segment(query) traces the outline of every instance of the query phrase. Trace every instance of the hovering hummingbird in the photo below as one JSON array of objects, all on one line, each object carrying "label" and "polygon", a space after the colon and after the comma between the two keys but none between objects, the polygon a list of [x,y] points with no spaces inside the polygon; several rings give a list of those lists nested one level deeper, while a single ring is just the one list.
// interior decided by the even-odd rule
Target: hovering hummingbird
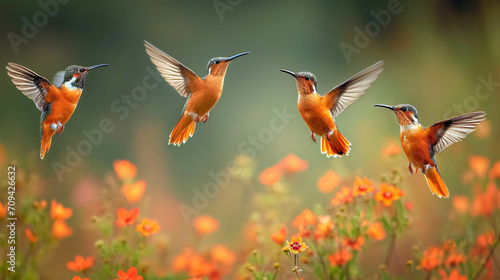
[{"label": "hovering hummingbird", "polygon": [[42,112],[41,117],[41,145],[40,158],[43,159],[51,144],[51,140],[54,134],[61,134],[77,106],[83,90],[88,72],[99,67],[108,66],[108,64],[101,64],[89,67],[74,65],[67,67],[65,71],[56,72],[52,85],[46,78],[23,66],[15,63],[9,63],[6,67],[8,74],[17,88],[28,98],[32,99],[38,109]]},{"label": "hovering hummingbird", "polygon": [[411,174],[415,173],[421,168],[432,193],[440,197],[449,197],[449,192],[440,174],[435,157],[435,154],[443,150],[452,144],[460,141],[470,133],[474,131],[478,124],[485,119],[486,113],[482,111],[470,113],[459,116],[438,122],[431,126],[426,128],[419,123],[417,109],[411,105],[407,104],[392,106],[377,104],[373,106],[386,108],[392,110],[395,114],[400,126],[400,138],[403,149],[409,161],[408,167]]},{"label": "hovering hummingbird", "polygon": [[311,131],[311,138],[316,143],[315,134],[322,137],[321,146],[321,152],[329,157],[335,157],[349,154],[351,143],[340,133],[335,122],[335,118],[348,106],[357,100],[371,85],[377,78],[383,69],[383,61],[380,61],[360,72],[343,83],[337,86],[321,97],[317,91],[316,77],[312,73],[306,72],[301,72],[295,73],[291,71],[282,69],[280,71],[287,73],[293,76],[296,80],[298,91],[298,109],[303,119]]},{"label": "hovering hummingbird", "polygon": [[169,144],[178,145],[186,142],[189,137],[193,135],[196,123],[201,122],[205,123],[209,117],[209,113],[221,96],[223,88],[225,74],[230,61],[238,57],[249,54],[249,52],[242,53],[229,57],[220,57],[211,59],[208,64],[208,73],[204,78],[200,78],[191,70],[172,57],[165,53],[148,42],[144,41],[146,51],[150,57],[151,61],[156,65],[163,78],[182,96],[187,98],[181,117],[172,131],[169,138]]}]

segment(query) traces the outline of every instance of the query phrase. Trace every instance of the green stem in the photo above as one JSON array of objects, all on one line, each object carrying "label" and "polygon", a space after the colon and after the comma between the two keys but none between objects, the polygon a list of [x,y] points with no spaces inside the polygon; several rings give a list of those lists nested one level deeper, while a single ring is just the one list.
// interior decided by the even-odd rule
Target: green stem
[{"label": "green stem", "polygon": [[489,259],[492,258],[495,248],[496,248],[500,241],[500,236],[497,230],[497,237],[494,244],[493,245],[490,250],[487,257],[485,259],[479,270],[478,270],[473,279],[479,279],[479,277],[484,269],[485,269],[486,264]]}]

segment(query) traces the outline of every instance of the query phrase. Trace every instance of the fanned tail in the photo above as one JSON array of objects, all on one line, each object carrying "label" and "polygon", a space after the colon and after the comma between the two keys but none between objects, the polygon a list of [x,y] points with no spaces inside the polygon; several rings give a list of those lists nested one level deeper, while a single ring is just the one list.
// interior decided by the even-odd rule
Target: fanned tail
[{"label": "fanned tail", "polygon": [[343,155],[348,155],[350,151],[350,143],[338,130],[334,130],[336,131],[330,136],[329,142],[326,138],[322,137],[321,148],[321,150],[322,154],[326,154],[328,158],[329,157],[340,157]]},{"label": "fanned tail", "polygon": [[178,146],[181,144],[186,142],[188,138],[192,136],[194,134],[195,128],[196,123],[193,120],[191,116],[187,115],[183,115],[178,122],[172,131],[170,135],[169,142],[169,144],[177,145]]},{"label": "fanned tail", "polygon": [[40,158],[43,159],[50,148],[51,144],[51,140],[55,132],[48,124],[42,124],[41,135],[41,143]]},{"label": "fanned tail", "polygon": [[449,197],[449,192],[437,169],[437,167],[433,167],[428,169],[427,170],[424,176],[425,176],[428,186],[429,184],[430,190],[431,192],[441,198],[445,198]]}]

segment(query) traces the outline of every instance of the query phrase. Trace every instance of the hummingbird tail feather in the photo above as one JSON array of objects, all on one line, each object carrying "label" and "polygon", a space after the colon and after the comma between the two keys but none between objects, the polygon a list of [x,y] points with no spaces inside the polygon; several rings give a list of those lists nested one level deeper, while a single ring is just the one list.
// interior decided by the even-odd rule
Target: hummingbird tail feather
[{"label": "hummingbird tail feather", "polygon": [[425,176],[428,185],[429,185],[431,192],[441,198],[445,198],[449,197],[449,192],[437,169],[433,167],[427,170],[424,176]]},{"label": "hummingbird tail feather", "polygon": [[335,131],[330,138],[329,142],[326,138],[322,137],[321,150],[322,154],[326,154],[328,158],[329,157],[339,157],[343,155],[348,155],[350,151],[350,143],[338,130],[335,130]]},{"label": "hummingbird tail feather", "polygon": [[40,158],[43,159],[44,159],[45,155],[48,151],[50,148],[51,144],[51,140],[55,132],[52,128],[48,125],[43,124],[42,127],[41,147],[40,154]]},{"label": "hummingbird tail feather", "polygon": [[190,137],[194,134],[195,128],[196,123],[193,120],[191,116],[187,115],[183,115],[178,122],[172,131],[170,135],[169,142],[169,144],[177,145],[178,146],[183,143],[185,143],[188,139]]}]

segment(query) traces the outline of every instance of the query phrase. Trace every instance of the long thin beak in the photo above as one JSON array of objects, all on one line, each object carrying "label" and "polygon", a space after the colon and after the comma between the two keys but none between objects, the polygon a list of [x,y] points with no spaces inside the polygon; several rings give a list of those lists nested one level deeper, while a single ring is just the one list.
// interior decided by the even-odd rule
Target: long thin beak
[{"label": "long thin beak", "polygon": [[394,111],[396,109],[392,106],[381,104],[376,104],[372,106],[386,108]]},{"label": "long thin beak", "polygon": [[298,77],[297,74],[291,71],[283,69],[280,69],[281,72],[287,73],[291,75],[296,78]]},{"label": "long thin beak", "polygon": [[250,54],[250,52],[242,52],[244,53],[237,54],[230,57],[226,59],[226,61],[230,61],[238,57],[245,55]]},{"label": "long thin beak", "polygon": [[96,68],[107,66],[109,66],[109,64],[98,64],[100,65],[91,66],[87,68],[87,71],[89,71]]}]

